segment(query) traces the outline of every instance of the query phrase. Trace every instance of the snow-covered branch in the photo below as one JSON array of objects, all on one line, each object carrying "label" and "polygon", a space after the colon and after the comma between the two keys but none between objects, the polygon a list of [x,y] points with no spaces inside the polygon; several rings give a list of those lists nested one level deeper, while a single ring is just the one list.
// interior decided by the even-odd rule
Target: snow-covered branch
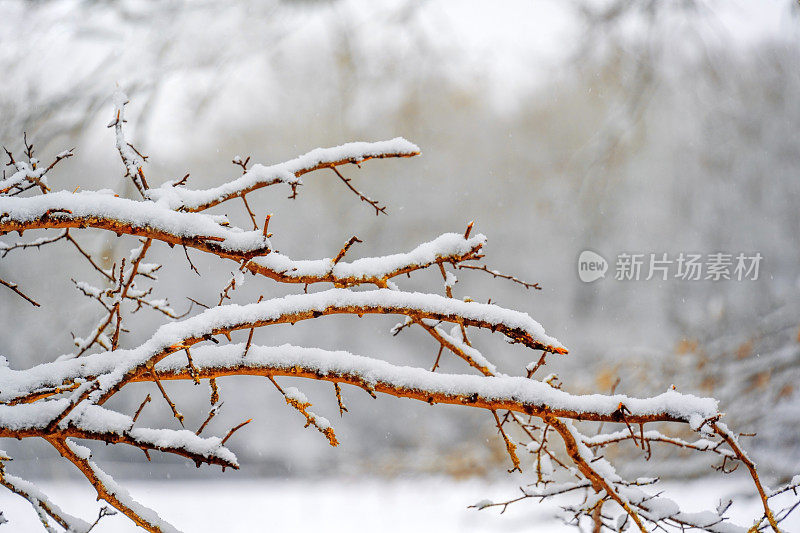
[{"label": "snow-covered branch", "polygon": [[85,401],[73,409],[71,413],[52,428],[51,424],[68,405],[68,399],[59,399],[40,403],[32,403],[16,405],[0,405],[0,437],[17,438],[59,436],[126,444],[145,450],[155,450],[182,456],[199,463],[215,464],[236,469],[238,465],[235,455],[221,444],[221,439],[217,437],[200,437],[188,430],[136,428],[131,417]]},{"label": "snow-covered branch", "polygon": [[49,533],[57,530],[51,526],[49,520],[53,520],[57,524],[68,531],[76,533],[87,533],[92,529],[92,524],[65,512],[32,483],[28,481],[0,470],[0,484],[29,501],[43,526]]},{"label": "snow-covered branch", "polygon": [[268,166],[256,164],[239,177],[214,188],[203,190],[193,190],[181,187],[174,187],[170,181],[158,188],[148,190],[145,196],[173,210],[190,211],[202,211],[233,198],[242,197],[255,190],[280,183],[285,183],[294,189],[302,183],[300,176],[319,169],[330,168],[346,164],[359,164],[370,159],[412,157],[420,154],[420,148],[401,137],[389,140],[377,142],[353,142],[330,148],[318,148],[287,162]]},{"label": "snow-covered branch", "polygon": [[240,260],[270,253],[270,242],[261,232],[236,230],[222,226],[211,217],[197,213],[182,213],[173,211],[148,201],[134,201],[118,197],[110,192],[83,192],[73,193],[63,191],[32,197],[21,198],[0,196],[0,235],[14,231],[21,232],[33,229],[82,228],[90,227],[103,229],[119,234],[125,234],[150,238],[170,244],[187,246],[222,257]]},{"label": "snow-covered branch", "polygon": [[486,244],[486,236],[479,234],[468,238],[456,233],[446,233],[431,241],[421,244],[409,252],[377,257],[369,257],[357,259],[351,262],[342,261],[336,262],[330,258],[315,260],[293,260],[284,255],[275,252],[252,259],[245,264],[245,268],[254,273],[260,274],[280,282],[308,284],[324,282],[332,283],[339,288],[361,284],[373,284],[383,288],[391,278],[426,268],[436,263],[457,263],[478,258],[481,248]]},{"label": "snow-covered branch", "polygon": [[131,519],[135,523],[147,531],[154,533],[181,533],[174,527],[165,521],[153,511],[135,501],[125,489],[116,483],[114,479],[100,468],[92,459],[90,450],[69,440],[69,439],[53,438],[47,439],[61,455],[76,466],[97,491],[98,497],[108,502]]},{"label": "snow-covered branch", "polygon": [[[56,242],[68,242],[86,259],[96,280],[72,278],[80,297],[96,301],[102,313],[87,333],[72,338],[77,351],[22,370],[0,363],[0,438],[43,438],[80,470],[104,500],[149,532],[177,531],[154,512],[140,505],[92,460],[91,452],[70,439],[129,445],[141,449],[146,457],[154,450],[183,457],[196,463],[238,468],[237,458],[225,444],[252,420],[237,418],[221,436],[200,436],[223,406],[216,380],[230,375],[267,377],[288,404],[333,445],[339,444],[331,422],[311,410],[311,403],[299,388],[285,385],[284,377],[332,382],[339,414],[345,414],[342,385],[353,385],[370,393],[487,410],[515,470],[534,469],[537,483],[522,490],[522,496],[498,504],[483,502],[475,508],[504,507],[524,499],[563,496],[578,498],[565,507],[571,518],[590,517],[596,530],[621,531],[633,523],[638,529],[693,528],[713,532],[744,531],[726,521],[724,511],[688,514],[657,492],[645,492],[656,480],[625,480],[600,452],[621,443],[633,442],[649,460],[651,442],[721,457],[723,473],[733,464],[745,465],[764,508],[763,517],[754,517],[755,530],[777,527],[794,506],[775,513],[769,504],[774,495],[796,490],[797,482],[773,491],[766,487],[735,434],[722,422],[717,400],[669,391],[642,399],[620,394],[573,394],[554,375],[536,376],[547,363],[546,353],[567,354],[567,349],[527,313],[455,296],[456,268],[479,270],[530,289],[539,286],[496,271],[482,263],[486,237],[477,233],[447,233],[404,253],[350,260],[347,254],[358,238],[350,238],[334,258],[295,260],[271,250],[268,227],[271,215],[256,214],[245,195],[267,186],[285,182],[295,196],[302,174],[328,168],[378,214],[386,209],[356,189],[337,167],[373,159],[419,155],[419,148],[403,139],[318,149],[280,165],[248,167],[249,159],[234,158],[244,175],[209,190],[185,189],[185,179],[150,188],[143,171],[147,159],[125,139],[124,94],[115,96],[114,126],[117,149],[129,176],[145,200],[122,199],[113,192],[52,192],[45,175],[72,151],[61,153],[49,167],[41,168],[25,138],[27,162],[11,158],[15,173],[0,182],[0,236],[16,230],[62,230],[28,242],[0,242],[1,257],[13,251],[48,249]],[[392,365],[376,356],[364,357],[341,351],[285,345],[270,347],[253,344],[255,329],[338,315],[401,315],[403,320],[392,332],[419,325],[434,340],[439,353],[431,369]],[[209,288],[214,307],[189,298],[206,310],[177,314],[163,297],[154,295],[161,263],[148,262],[147,254],[160,243],[189,247],[239,264],[226,286]],[[151,397],[149,393],[132,417],[114,410],[110,401],[133,383],[152,383],[182,429],[136,427],[139,416]],[[542,352],[537,363],[520,367],[521,376],[501,373],[490,351],[469,337],[476,330],[500,334],[507,342]],[[46,529],[53,523],[72,531],[88,531],[92,526],[61,511],[33,486],[0,470],[0,483],[30,501]],[[138,238],[126,256],[98,260],[72,236],[71,228],[95,228]],[[182,427],[193,419],[183,415],[200,403],[178,406],[168,392],[173,380],[191,380],[196,384],[209,380],[211,408],[196,432]],[[305,293],[254,298],[246,305],[224,304],[234,296],[247,296],[241,288],[246,271],[285,284],[306,284]],[[157,311],[164,323],[133,348],[122,338],[131,326],[127,314],[143,307]],[[416,292],[399,286],[398,276],[429,268],[438,269],[444,294]],[[254,229],[245,231],[232,225],[227,217],[198,212],[240,196]],[[466,362],[473,374],[447,374],[436,371],[446,351]],[[644,426],[655,421],[700,434],[692,441]],[[582,433],[584,421],[613,424],[607,433],[591,436]],[[0,280],[4,286],[35,303],[16,283]],[[247,343],[232,343],[232,333],[247,330]],[[335,288],[316,291],[318,283],[331,283]],[[190,270],[199,273],[186,252]]]},{"label": "snow-covered branch", "polygon": [[[223,346],[202,346],[192,350],[194,368],[202,379],[236,375],[289,376],[343,383],[381,393],[423,401],[431,404],[442,403],[471,406],[484,409],[507,410],[538,416],[548,413],[558,417],[582,420],[621,422],[623,417],[633,424],[660,421],[699,423],[720,416],[714,399],[696,397],[671,390],[652,398],[642,399],[618,395],[573,395],[536,380],[513,376],[489,377],[471,375],[435,373],[421,368],[393,365],[375,358],[355,355],[344,351],[333,351],[289,345],[271,347],[251,345],[245,355],[245,344],[230,344]],[[185,361],[176,356],[170,356],[154,366],[160,380],[193,379]],[[623,415],[619,408],[621,404],[627,407]]]}]

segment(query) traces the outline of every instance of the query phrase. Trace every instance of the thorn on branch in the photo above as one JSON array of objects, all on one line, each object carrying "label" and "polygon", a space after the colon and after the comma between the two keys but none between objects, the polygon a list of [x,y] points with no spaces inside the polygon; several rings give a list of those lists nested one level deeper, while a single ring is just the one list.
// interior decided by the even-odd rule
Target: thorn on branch
[{"label": "thorn on branch", "polygon": [[70,149],[57,155],[55,159],[45,170],[42,174],[47,174],[51,170],[61,161],[68,158],[73,156],[75,148],[74,147]]},{"label": "thorn on branch", "polygon": [[[185,253],[185,256],[190,266],[191,270],[195,272],[199,277],[201,275],[191,260],[188,253],[187,247],[184,244],[183,249]],[[206,307],[208,306],[203,306]]]},{"label": "thorn on branch", "polygon": [[31,166],[35,170],[36,168],[36,162],[34,156],[34,146],[28,143],[27,138],[27,133],[23,131],[23,140],[25,148],[25,153]]},{"label": "thorn on branch", "polygon": [[239,166],[242,168],[242,172],[243,174],[247,172],[247,166],[251,158],[249,155],[244,161],[243,161],[241,157],[237,155],[232,159],[232,163],[235,165]]},{"label": "thorn on branch", "polygon": [[243,202],[253,225],[253,231],[258,230],[258,226],[256,220],[255,215],[249,205],[247,201],[245,193],[240,196],[242,198]]},{"label": "thorn on branch", "polygon": [[208,424],[214,417],[224,404],[225,402],[213,405],[211,409],[210,409],[207,417],[198,429],[195,434],[199,436]]},{"label": "thorn on branch", "polygon": [[[242,355],[242,358],[246,357],[251,345],[255,329],[254,327],[249,329],[249,331],[247,340],[244,351]],[[257,301],[257,304],[261,302],[263,298],[263,295],[260,295]]]},{"label": "thorn on branch", "polygon": [[183,422],[184,416],[177,409],[175,403],[171,400],[163,386],[157,376],[156,373],[151,371],[152,377],[158,388],[165,400],[168,404],[174,416],[179,422],[182,427],[185,427]]},{"label": "thorn on branch", "polygon": [[249,331],[247,340],[244,351],[243,350],[242,358],[245,358],[247,355],[251,345],[254,332],[255,328],[251,328]]},{"label": "thorn on branch", "polygon": [[219,297],[218,306],[222,304],[224,300],[231,298],[229,292],[236,289],[236,275],[231,272],[231,278],[227,285],[223,289],[220,293]]},{"label": "thorn on branch", "polygon": [[404,329],[411,326],[415,322],[410,317],[406,317],[405,321],[401,323],[397,323],[396,325],[391,328],[390,332],[392,336],[396,336]]},{"label": "thorn on branch", "polygon": [[243,422],[232,428],[222,440],[220,445],[224,445],[229,438],[238,430],[251,422],[252,422],[252,418]]},{"label": "thorn on branch", "polygon": [[106,516],[113,516],[117,514],[117,511],[107,506],[103,506],[99,511],[97,519],[92,523],[87,533],[91,531],[98,524],[100,520]]},{"label": "thorn on branch", "polygon": [[262,234],[263,234],[264,239],[269,238],[273,235],[270,233],[268,233],[268,228],[270,220],[272,216],[272,212],[265,217],[264,225]]},{"label": "thorn on branch", "polygon": [[343,247],[336,256],[333,261],[333,265],[336,265],[344,256],[350,248],[354,243],[363,243],[363,241],[359,239],[355,236],[353,236],[347,241]]},{"label": "thorn on branch", "polygon": [[12,166],[16,164],[15,158],[13,156],[12,152],[8,150],[5,146],[3,146],[3,150],[4,150],[9,159],[9,162],[5,165],[8,166]]},{"label": "thorn on branch", "polygon": [[218,386],[215,378],[211,378],[209,381],[210,389],[211,389],[210,402],[212,406],[218,404],[220,398]]},{"label": "thorn on branch", "polygon": [[[111,339],[112,347],[112,351],[117,350],[122,319],[121,308],[121,297],[124,292],[123,285],[125,281],[124,278],[125,258],[122,259],[119,271],[118,286],[115,292],[120,295],[120,297],[113,306],[111,313],[109,317],[109,321],[113,319],[115,314],[117,318],[115,325],[115,329]],[[125,289],[127,289],[127,285],[125,285]]]},{"label": "thorn on branch", "polygon": [[543,351],[538,361],[534,364],[530,364],[526,367],[527,373],[527,378],[532,378],[536,371],[546,363],[546,358],[547,352]]},{"label": "thorn on branch", "polygon": [[150,394],[148,393],[147,395],[141,403],[135,413],[133,417],[133,422],[136,422],[146,404],[150,402],[152,398]]},{"label": "thorn on branch", "polygon": [[199,373],[197,369],[194,365],[189,347],[188,346],[184,349],[187,356],[187,362],[190,374],[196,386],[200,384]]},{"label": "thorn on branch", "polygon": [[338,445],[338,441],[332,428],[326,419],[317,415],[313,412],[308,410],[312,405],[305,396],[305,395],[296,388],[292,387],[286,389],[282,389],[271,374],[266,376],[284,397],[286,403],[298,411],[305,417],[306,421],[305,427],[313,426],[328,439],[330,445],[334,447]]},{"label": "thorn on branch", "polygon": [[149,156],[144,155],[135,148],[135,146],[128,142],[129,143],[126,143],[142,160],[146,162],[147,161]]},{"label": "thorn on branch", "polygon": [[186,173],[183,178],[177,181],[172,184],[172,187],[176,187],[180,186],[185,185],[190,176],[190,173]]},{"label": "thorn on branch", "polygon": [[330,167],[352,192],[356,194],[360,199],[360,200],[368,203],[376,210],[376,216],[382,213],[386,215],[386,206],[381,206],[379,202],[371,199],[359,191],[351,185],[351,179],[344,177],[338,170],[335,165],[331,165]]},{"label": "thorn on branch", "polygon": [[345,406],[342,399],[341,388],[338,382],[334,382],[334,387],[338,405],[340,414],[340,417],[342,417],[344,412],[348,412],[348,410]]},{"label": "thorn on branch", "polygon": [[444,346],[443,344],[440,344],[437,356],[433,366],[432,365],[431,372],[435,372],[436,370],[439,366],[440,360],[443,352]]}]

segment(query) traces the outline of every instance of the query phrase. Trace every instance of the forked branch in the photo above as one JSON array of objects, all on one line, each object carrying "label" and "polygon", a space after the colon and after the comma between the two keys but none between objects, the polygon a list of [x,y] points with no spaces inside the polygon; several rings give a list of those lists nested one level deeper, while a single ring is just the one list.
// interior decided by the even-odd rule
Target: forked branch
[{"label": "forked branch", "polygon": [[[217,380],[227,376],[258,376],[269,379],[290,406],[295,409],[335,447],[339,442],[329,421],[311,411],[311,402],[296,388],[277,383],[282,376],[330,382],[340,415],[345,412],[341,385],[352,385],[369,393],[489,410],[516,471],[534,468],[536,483],[504,503],[481,502],[475,508],[503,507],[527,499],[566,495],[579,499],[564,507],[571,519],[590,518],[596,530],[622,531],[629,523],[639,529],[694,528],[714,533],[746,531],[726,522],[723,508],[714,513],[683,513],[674,502],[644,489],[656,480],[625,480],[599,452],[630,439],[649,455],[651,441],[718,456],[726,462],[746,465],[765,510],[751,530],[773,529],[795,508],[773,512],[769,499],[797,490],[797,483],[771,492],[763,485],[754,464],[724,424],[715,400],[668,391],[650,398],[634,398],[619,394],[583,395],[569,393],[554,374],[538,380],[535,373],[547,364],[546,353],[567,354],[567,349],[527,313],[456,297],[456,269],[478,270],[535,290],[540,286],[493,270],[482,264],[485,240],[471,221],[463,233],[447,233],[404,253],[348,260],[352,245],[360,240],[353,236],[332,259],[295,260],[271,250],[268,214],[259,230],[256,213],[245,196],[258,189],[283,182],[295,195],[305,173],[328,168],[379,215],[387,208],[358,191],[337,167],[373,159],[418,156],[420,148],[400,138],[374,143],[354,143],[313,151],[280,165],[264,166],[236,158],[243,175],[208,190],[185,189],[186,177],[150,188],[142,170],[146,158],[125,139],[125,96],[115,96],[114,126],[117,149],[127,172],[144,201],[135,201],[100,192],[52,191],[45,175],[73,151],[62,152],[48,168],[39,165],[25,136],[27,163],[7,152],[15,173],[0,182],[0,235],[31,230],[62,230],[28,242],[0,243],[0,253],[44,248],[61,240],[70,242],[102,282],[74,281],[81,294],[99,303],[104,313],[85,338],[74,338],[78,352],[21,371],[0,364],[0,438],[43,438],[82,472],[99,496],[149,532],[177,531],[154,512],[138,504],[95,463],[89,451],[71,438],[134,446],[146,454],[158,450],[202,464],[238,469],[236,457],[224,444],[252,419],[229,421],[224,436],[201,436],[222,407]],[[255,329],[337,315],[403,315],[393,332],[418,325],[434,339],[438,354],[432,370],[393,365],[376,357],[286,345],[266,348],[254,342]],[[161,264],[145,263],[145,254],[159,242],[193,249],[236,262],[239,269],[221,291],[190,299],[206,309],[185,319],[138,282],[156,280]],[[185,418],[164,387],[169,380],[209,380],[211,406],[197,430],[137,427],[137,420],[151,397],[148,393],[132,417],[105,407],[130,383],[153,382],[182,426]],[[93,228],[140,238],[136,248],[106,269],[72,237],[71,228]],[[62,511],[28,483],[5,473],[0,466],[0,483],[31,502],[45,528],[54,525],[86,533],[93,526]],[[501,334],[508,343],[543,352],[516,377],[500,373],[490,350],[479,346],[475,330]],[[235,289],[242,298],[241,281],[247,271],[283,284],[304,284],[304,293],[272,297],[245,305],[223,305]],[[137,310],[145,306],[160,312],[164,323],[141,345],[126,350],[120,335],[131,327],[121,309],[126,302]],[[398,277],[433,267],[441,273],[445,295],[404,291]],[[234,198],[241,198],[253,230],[236,228],[226,216],[199,212]],[[643,427],[652,422],[679,424],[701,433],[702,439],[689,441]],[[473,375],[435,372],[447,351],[468,363]],[[615,424],[616,431],[591,437],[579,433],[579,420]],[[0,280],[1,284],[37,306],[16,284]],[[248,331],[244,345],[231,342],[235,331]],[[332,283],[333,289],[315,291],[319,283]],[[554,444],[558,434],[564,450]]]}]

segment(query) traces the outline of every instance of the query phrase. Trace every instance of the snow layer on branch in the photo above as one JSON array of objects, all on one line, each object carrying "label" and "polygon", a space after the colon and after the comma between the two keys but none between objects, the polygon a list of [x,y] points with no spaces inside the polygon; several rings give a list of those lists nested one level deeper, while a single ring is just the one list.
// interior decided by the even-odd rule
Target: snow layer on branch
[{"label": "snow layer on branch", "polygon": [[[114,119],[108,126],[117,126],[115,129],[115,137],[116,145],[128,173],[136,183],[139,179],[138,174],[138,169],[143,166],[144,160],[125,139],[124,131],[122,124],[126,122],[125,113],[125,107],[128,102],[128,97],[122,90],[116,90],[112,98],[114,106]],[[137,186],[142,185],[137,182]]]},{"label": "snow layer on branch", "polygon": [[345,162],[358,163],[371,158],[418,155],[420,151],[419,147],[400,137],[391,140],[375,142],[353,142],[330,148],[318,148],[287,162],[268,166],[257,164],[238,178],[211,189],[199,190],[192,190],[180,187],[173,187],[171,183],[167,183],[158,188],[147,190],[147,197],[171,209],[199,210],[258,188],[278,183],[296,184],[300,182],[299,176],[311,170]]},{"label": "snow layer on branch", "polygon": [[68,407],[69,403],[67,399],[61,399],[38,404],[0,405],[0,428],[12,431],[22,431],[26,429],[44,429],[51,420],[55,418],[58,414]]},{"label": "snow layer on branch", "polygon": [[702,528],[706,531],[717,533],[745,533],[749,529],[724,521],[723,517],[711,511],[691,512],[682,512],[677,503],[668,498],[648,494],[637,487],[616,486],[621,495],[633,504],[639,506],[638,513],[646,519],[654,521],[664,520],[668,518],[691,527]]},{"label": "snow layer on branch", "polygon": [[183,429],[179,430],[142,428],[133,428],[128,433],[136,442],[149,444],[156,448],[174,448],[184,450],[194,455],[198,455],[208,458],[214,457],[223,460],[230,465],[238,465],[237,458],[229,449],[222,446],[222,439],[216,436],[206,437],[198,437],[194,432]]},{"label": "snow layer on branch", "polygon": [[[72,427],[84,432],[102,435],[115,435],[124,436],[137,443],[150,448],[183,450],[195,456],[218,459],[231,466],[238,466],[236,456],[221,444],[221,439],[217,437],[201,437],[188,430],[133,428],[134,423],[131,417],[87,402],[82,402],[58,425],[62,430]],[[60,399],[28,404],[10,405],[0,405],[0,429],[12,431],[39,430],[46,428],[48,424],[69,406],[69,399]]]},{"label": "snow layer on branch", "polygon": [[42,492],[36,485],[26,480],[7,473],[3,473],[2,478],[5,484],[11,485],[18,494],[20,494],[31,503],[39,516],[45,520],[48,514],[45,510],[45,506],[55,515],[61,517],[69,526],[69,533],[87,533],[92,529],[92,525],[82,519],[73,516],[65,512]]},{"label": "snow layer on branch", "polygon": [[[619,395],[574,395],[552,387],[542,382],[521,377],[492,377],[438,373],[419,368],[393,365],[387,362],[345,352],[285,345],[275,347],[251,346],[245,357],[243,343],[222,346],[204,346],[193,349],[193,363],[200,372],[205,368],[225,369],[248,368],[267,368],[290,371],[297,365],[319,375],[355,375],[371,385],[381,383],[397,388],[468,397],[476,395],[489,400],[505,400],[558,410],[612,415],[622,402],[628,409],[628,416],[643,416],[664,413],[680,420],[688,421],[697,418],[706,419],[718,415],[717,403],[714,399],[698,397],[670,390],[655,397],[642,399]],[[179,372],[185,369],[185,359],[171,356],[156,365],[157,372]]]},{"label": "snow layer on branch", "polygon": [[211,237],[220,248],[233,252],[245,253],[264,249],[269,246],[269,241],[259,231],[243,231],[220,226],[210,217],[202,214],[175,212],[148,201],[134,201],[99,192],[89,192],[71,193],[67,190],[33,197],[22,198],[14,197],[0,197],[0,224],[14,222],[24,225],[42,218],[48,211],[51,219],[64,221],[91,218],[114,221],[137,228],[145,228],[188,239],[202,237]]},{"label": "snow layer on branch", "polygon": [[251,260],[256,266],[280,273],[288,277],[319,277],[330,275],[338,279],[347,278],[357,280],[380,279],[410,267],[429,265],[442,258],[466,255],[478,247],[485,245],[487,238],[481,234],[465,239],[463,234],[446,233],[429,242],[422,243],[411,251],[383,256],[362,258],[349,262],[341,261],[334,265],[332,258],[313,260],[293,260],[286,256],[275,252]]},{"label": "snow layer on branch", "polygon": [[84,460],[93,473],[102,484],[106,491],[124,505],[150,524],[157,527],[164,533],[179,533],[181,532],[165,521],[154,511],[140,504],[133,499],[129,492],[118,484],[111,476],[97,466],[95,462],[91,460],[91,451],[87,448],[77,444],[68,439],[65,442],[69,449],[80,458]]},{"label": "snow layer on branch", "polygon": [[47,387],[58,387],[68,380],[89,376],[99,376],[100,389],[93,396],[104,393],[117,384],[127,373],[144,364],[159,353],[177,351],[180,344],[187,339],[200,339],[224,330],[237,329],[259,322],[279,321],[288,315],[303,313],[323,313],[327,308],[339,312],[351,312],[376,310],[400,313],[406,311],[436,314],[441,317],[477,321],[527,334],[535,342],[554,350],[566,350],[559,341],[547,335],[541,325],[526,314],[490,304],[467,302],[432,294],[402,292],[385,289],[357,292],[346,289],[332,289],[318,293],[290,295],[244,306],[236,305],[219,306],[187,319],[162,325],[150,339],[135,349],[101,353],[72,360],[60,360],[36,366],[23,372],[0,367],[0,401],[8,401]]},{"label": "snow layer on branch", "polygon": [[437,331],[445,340],[459,349],[472,359],[476,363],[484,367],[494,375],[498,374],[496,366],[485,357],[480,351],[464,342],[460,335],[460,326],[454,325],[449,334],[440,328],[436,327],[434,321],[424,321],[430,326],[434,327]]},{"label": "snow layer on branch", "polygon": [[[591,482],[586,480],[581,481],[560,483],[553,483],[548,486],[540,487],[524,487],[522,490],[524,494],[530,497],[544,498],[561,494],[566,492],[583,488],[591,488]],[[546,457],[549,461],[549,456],[543,454],[543,458]]]},{"label": "snow layer on branch", "polygon": [[46,177],[44,176],[45,168],[40,168],[36,170],[32,169],[26,162],[17,162],[16,167],[18,170],[9,177],[5,179],[0,179],[0,191],[6,191],[15,187],[22,188],[20,187],[29,177],[46,185],[47,183]]},{"label": "snow layer on branch", "polygon": [[278,320],[287,315],[312,312],[357,312],[353,309],[377,310],[401,313],[405,311],[426,313],[484,323],[523,332],[531,337],[533,341],[553,349],[566,350],[559,341],[547,335],[541,325],[525,313],[503,308],[496,305],[462,301],[433,294],[403,292],[384,289],[357,292],[347,289],[332,289],[316,293],[292,295],[243,306],[231,305],[216,307],[186,320],[163,325],[150,341],[166,346],[181,338],[203,336],[213,331],[256,322]]},{"label": "snow layer on branch", "polygon": [[595,436],[583,436],[581,441],[588,446],[604,445],[611,442],[625,440],[631,438],[643,438],[647,440],[666,442],[675,444],[681,447],[686,447],[695,449],[701,451],[713,451],[717,454],[735,458],[736,454],[730,450],[720,448],[718,442],[702,438],[694,441],[687,441],[678,437],[668,436],[656,430],[650,430],[634,434],[628,429],[625,429],[611,433],[594,435]]},{"label": "snow layer on branch", "polygon": [[284,396],[288,399],[293,400],[301,404],[306,404],[310,403],[306,395],[299,390],[298,388],[294,387],[287,387],[283,389]]},{"label": "snow layer on branch", "polygon": [[[566,421],[565,425],[574,438],[578,453],[586,463],[592,465],[592,469],[608,482],[613,483],[618,483],[623,481],[616,471],[612,464],[601,455],[596,456],[592,450],[583,442],[584,436],[575,426],[572,421]],[[696,412],[690,416],[690,419],[696,417]]]}]

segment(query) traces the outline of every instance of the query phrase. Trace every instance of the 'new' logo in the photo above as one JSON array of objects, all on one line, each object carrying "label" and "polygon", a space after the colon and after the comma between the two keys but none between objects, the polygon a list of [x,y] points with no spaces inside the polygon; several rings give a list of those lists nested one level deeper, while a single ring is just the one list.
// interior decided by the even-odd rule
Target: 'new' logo
[{"label": "'new' logo", "polygon": [[588,283],[604,277],[608,267],[607,261],[600,255],[592,251],[586,250],[580,253],[578,260],[578,274],[581,281]]}]

